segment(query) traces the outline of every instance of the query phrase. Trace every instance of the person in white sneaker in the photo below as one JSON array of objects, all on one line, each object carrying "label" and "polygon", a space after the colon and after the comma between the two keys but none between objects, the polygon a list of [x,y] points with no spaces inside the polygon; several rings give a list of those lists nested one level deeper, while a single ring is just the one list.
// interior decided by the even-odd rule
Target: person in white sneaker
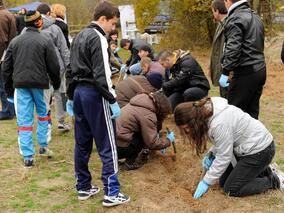
[{"label": "person in white sneaker", "polygon": [[85,200],[98,193],[99,188],[92,185],[92,177],[88,167],[89,160],[91,155],[94,141],[99,155],[102,162],[102,179],[104,186],[104,194],[103,206],[113,206],[123,204],[130,201],[130,197],[122,194],[120,191],[120,184],[118,178],[118,165],[116,148],[115,127],[114,123],[116,118],[120,116],[120,109],[118,104],[115,99],[116,95],[111,83],[111,72],[109,63],[108,44],[105,35],[115,28],[120,15],[118,8],[105,0],[96,7],[94,15],[94,21],[77,35],[72,44],[71,49],[71,69],[66,72],[67,88],[67,93],[70,100],[67,101],[67,112],[72,111],[74,105],[75,125],[75,166],[76,188],[78,192],[78,200]]}]

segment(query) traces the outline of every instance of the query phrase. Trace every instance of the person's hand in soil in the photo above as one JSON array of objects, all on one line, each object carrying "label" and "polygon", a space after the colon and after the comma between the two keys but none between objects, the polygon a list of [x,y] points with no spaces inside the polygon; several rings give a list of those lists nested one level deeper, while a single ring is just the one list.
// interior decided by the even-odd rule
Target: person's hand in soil
[{"label": "person's hand in soil", "polygon": [[170,142],[172,142],[172,144],[175,140],[175,135],[173,131],[169,131],[171,132],[168,132],[166,136],[168,140],[169,138]]},{"label": "person's hand in soil", "polygon": [[209,184],[207,183],[203,180],[198,184],[198,186],[194,194],[194,199],[198,199],[203,196],[203,193],[204,195],[207,191],[209,187]]}]

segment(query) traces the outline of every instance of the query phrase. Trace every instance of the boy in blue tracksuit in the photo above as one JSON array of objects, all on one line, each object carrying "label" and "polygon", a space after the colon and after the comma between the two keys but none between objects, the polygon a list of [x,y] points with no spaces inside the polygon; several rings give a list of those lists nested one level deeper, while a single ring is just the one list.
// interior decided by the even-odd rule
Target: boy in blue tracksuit
[{"label": "boy in blue tracksuit", "polygon": [[24,158],[24,163],[27,168],[33,166],[35,153],[33,145],[32,135],[34,118],[34,105],[36,109],[37,119],[37,141],[40,147],[39,154],[50,157],[54,153],[46,147],[48,146],[47,140],[48,122],[49,118],[48,114],[49,108],[49,90],[50,80],[54,88],[59,88],[60,84],[60,69],[54,48],[53,43],[42,35],[39,30],[42,25],[42,19],[39,12],[31,11],[25,16],[25,20],[27,27],[27,32],[13,39],[8,48],[2,67],[4,84],[8,99],[9,102],[14,102],[18,126],[18,139],[20,151]]},{"label": "boy in blue tracksuit", "polygon": [[111,71],[109,61],[108,43],[105,35],[114,29],[120,15],[118,8],[108,2],[103,2],[96,7],[94,15],[94,21],[77,35],[71,46],[71,69],[68,69],[66,74],[67,86],[67,94],[69,98],[67,105],[67,112],[72,115],[74,107],[75,121],[75,174],[77,183],[76,185],[79,200],[86,200],[92,196],[99,192],[99,188],[91,183],[92,177],[88,169],[88,164],[93,146],[93,140],[95,140],[96,147],[103,164],[102,173],[102,179],[104,186],[104,194],[103,206],[112,206],[122,204],[127,202],[131,199],[120,192],[120,187],[117,175],[118,169],[114,120],[120,115],[120,109],[118,104],[115,99],[116,95],[111,83]]}]

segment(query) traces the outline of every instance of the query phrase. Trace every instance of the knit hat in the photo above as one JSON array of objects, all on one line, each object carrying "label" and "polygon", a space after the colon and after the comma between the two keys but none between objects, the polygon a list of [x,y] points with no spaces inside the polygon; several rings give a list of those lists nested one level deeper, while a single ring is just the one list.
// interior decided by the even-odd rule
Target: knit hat
[{"label": "knit hat", "polygon": [[37,11],[27,11],[29,12],[25,15],[24,20],[26,22],[31,22],[35,21],[41,17],[41,14]]},{"label": "knit hat", "polygon": [[151,85],[157,89],[160,89],[162,87],[163,81],[162,75],[159,73],[149,73],[151,74],[147,75],[147,79],[150,83]]}]

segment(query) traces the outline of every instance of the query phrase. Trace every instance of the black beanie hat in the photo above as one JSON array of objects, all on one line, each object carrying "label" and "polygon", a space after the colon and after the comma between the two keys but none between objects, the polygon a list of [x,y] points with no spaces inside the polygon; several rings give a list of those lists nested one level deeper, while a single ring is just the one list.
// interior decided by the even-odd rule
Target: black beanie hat
[{"label": "black beanie hat", "polygon": [[149,81],[151,85],[157,89],[160,89],[162,87],[163,81],[162,75],[159,73],[151,73],[147,75],[147,80]]}]

